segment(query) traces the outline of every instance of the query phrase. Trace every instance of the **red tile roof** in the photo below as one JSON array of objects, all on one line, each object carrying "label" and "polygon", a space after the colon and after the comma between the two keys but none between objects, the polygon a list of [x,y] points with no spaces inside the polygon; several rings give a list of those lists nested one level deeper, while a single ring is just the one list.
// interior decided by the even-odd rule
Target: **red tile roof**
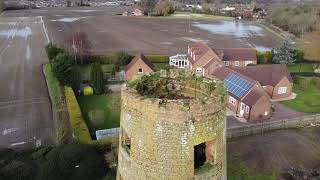
[{"label": "red tile roof", "polygon": [[251,107],[256,104],[256,103],[264,94],[262,92],[255,88],[254,88],[243,98],[242,102]]},{"label": "red tile roof", "polygon": [[288,70],[286,65],[280,64],[271,64],[269,65],[262,65],[252,66],[248,66],[244,68],[236,68],[232,69],[240,73],[256,80],[263,86],[268,85],[274,86],[278,84],[284,77],[287,77],[290,82],[292,83],[293,81],[291,76]]},{"label": "red tile roof", "polygon": [[223,61],[257,61],[256,50],[251,48],[215,48],[213,49]]},{"label": "red tile roof", "polygon": [[125,71],[127,71],[140,59],[148,66],[154,71],[156,70],[155,67],[152,62],[145,57],[142,53],[139,53],[139,54],[135,56],[127,66]]}]

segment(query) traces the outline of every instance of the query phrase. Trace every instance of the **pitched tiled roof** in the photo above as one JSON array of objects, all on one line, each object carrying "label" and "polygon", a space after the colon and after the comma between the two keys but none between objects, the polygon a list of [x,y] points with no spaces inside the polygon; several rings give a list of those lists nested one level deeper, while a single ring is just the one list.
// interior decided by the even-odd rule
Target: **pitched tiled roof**
[{"label": "pitched tiled roof", "polygon": [[189,45],[189,46],[195,54],[196,58],[195,62],[192,57],[188,56],[188,59],[191,60],[190,63],[193,64],[199,59],[206,53],[212,49],[210,48],[204,43],[199,41],[200,42],[193,43],[195,44]]},{"label": "pitched tiled roof", "polygon": [[236,68],[232,69],[240,73],[256,80],[263,86],[268,85],[274,86],[278,84],[284,77],[287,77],[290,82],[292,83],[293,81],[291,76],[288,70],[286,65],[282,64],[272,64],[270,65],[262,65],[252,66],[248,66],[244,68]]},{"label": "pitched tiled roof", "polygon": [[233,73],[250,82],[254,84],[257,83],[256,80],[253,79],[247,76],[240,73],[234,69],[227,68],[227,67],[222,66],[217,68],[216,68],[214,72],[211,74],[220,80],[222,81],[231,73]]},{"label": "pitched tiled roof", "polygon": [[134,57],[128,65],[127,64],[126,71],[127,71],[140,59],[148,66],[154,71],[155,71],[155,67],[152,62],[145,57],[142,53],[140,53]]},{"label": "pitched tiled roof", "polygon": [[256,104],[257,101],[264,95],[263,92],[260,92],[262,91],[255,88],[254,88],[243,98],[242,102],[251,107]]},{"label": "pitched tiled roof", "polygon": [[257,61],[256,52],[256,50],[251,48],[214,48],[213,50],[217,53],[220,58],[222,58],[223,61],[246,61],[248,60],[253,61]]}]

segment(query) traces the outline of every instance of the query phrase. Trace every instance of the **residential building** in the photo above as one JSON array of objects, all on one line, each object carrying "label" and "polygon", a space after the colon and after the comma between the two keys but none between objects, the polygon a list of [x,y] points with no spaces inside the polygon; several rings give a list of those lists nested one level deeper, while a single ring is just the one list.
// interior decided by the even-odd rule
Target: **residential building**
[{"label": "residential building", "polygon": [[189,69],[195,72],[197,75],[204,76],[211,74],[217,67],[222,66],[223,66],[223,62],[214,51],[210,48],[204,43],[200,42],[188,46],[188,52],[187,57],[189,64]]},{"label": "residential building", "polygon": [[141,53],[138,54],[138,55],[134,57],[132,61],[127,65],[125,72],[125,78],[126,80],[130,80],[135,79],[144,75],[149,74],[155,71],[155,68],[153,64]]},{"label": "residential building", "polygon": [[169,65],[177,68],[185,68],[189,66],[189,62],[187,58],[187,55],[181,54],[176,54],[178,55],[172,56],[169,58]]},{"label": "residential building", "polygon": [[253,79],[239,73],[229,68],[223,67],[219,67],[211,74],[215,77],[224,82],[228,92],[227,99],[227,108],[236,114],[236,116],[246,119],[249,122],[266,120],[270,118],[272,114],[271,108],[271,104],[269,95],[265,92],[259,82]]},{"label": "residential building", "polygon": [[234,69],[236,71],[240,73],[258,81],[269,95],[272,99],[277,99],[290,97],[292,95],[292,91],[293,81],[291,76],[288,70],[286,65],[282,64],[272,64],[268,65],[262,65],[252,66],[244,68],[240,68]]},{"label": "residential building", "polygon": [[224,63],[225,66],[228,67],[245,67],[251,64],[255,65],[257,62],[256,50],[251,48],[214,48],[213,50],[215,51],[217,55],[221,58]]},{"label": "residential building", "polygon": [[187,68],[193,71],[197,74],[203,76],[210,75],[216,68],[221,66],[232,67],[243,67],[247,66],[251,64],[257,64],[256,50],[251,48],[215,48],[213,49],[209,47],[204,43],[198,42],[188,46],[188,50],[187,55],[178,54],[178,55],[170,57],[170,65],[179,68]]}]

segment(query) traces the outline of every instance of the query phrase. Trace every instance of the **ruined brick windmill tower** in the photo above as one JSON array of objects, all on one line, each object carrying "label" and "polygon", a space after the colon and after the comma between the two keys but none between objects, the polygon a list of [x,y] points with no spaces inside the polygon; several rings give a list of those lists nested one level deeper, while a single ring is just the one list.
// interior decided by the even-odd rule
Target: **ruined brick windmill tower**
[{"label": "ruined brick windmill tower", "polygon": [[[211,80],[193,76],[192,74],[182,71],[172,71],[168,72],[156,73],[147,77],[143,77],[139,84],[123,87],[122,92],[122,103],[120,129],[120,139],[118,161],[118,169],[117,180],[136,180],[163,179],[186,180],[199,179],[222,180],[226,179],[225,107],[225,90],[222,84],[216,82]],[[145,87],[140,85],[147,82],[151,83],[152,87]],[[159,99],[158,97],[169,97],[170,100]],[[151,94],[148,94],[148,88],[151,89]],[[142,97],[141,92],[147,93]],[[156,94],[152,94],[155,90]]]}]

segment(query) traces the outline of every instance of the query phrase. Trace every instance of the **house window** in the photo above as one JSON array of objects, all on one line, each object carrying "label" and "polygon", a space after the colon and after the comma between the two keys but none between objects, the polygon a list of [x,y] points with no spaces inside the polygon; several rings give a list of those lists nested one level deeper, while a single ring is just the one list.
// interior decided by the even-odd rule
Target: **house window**
[{"label": "house window", "polygon": [[246,106],[246,113],[249,113],[249,108],[250,110],[249,106]]},{"label": "house window", "polygon": [[236,99],[231,96],[229,98],[229,102],[234,105],[236,105]]},{"label": "house window", "polygon": [[138,69],[138,74],[142,74],[143,73],[143,69],[141,68]]},{"label": "house window", "polygon": [[225,66],[229,66],[229,61],[224,61]]},{"label": "house window", "polygon": [[202,68],[197,68],[196,71],[198,73],[202,72]]},{"label": "house window", "polygon": [[235,61],[235,66],[239,66],[239,61]]},{"label": "house window", "polygon": [[265,111],[264,115],[267,116],[268,115],[268,111]]},{"label": "house window", "polygon": [[245,66],[249,65],[247,64],[252,64],[252,61],[245,61]]},{"label": "house window", "polygon": [[285,94],[287,91],[287,87],[279,87],[278,92],[278,94]]}]

